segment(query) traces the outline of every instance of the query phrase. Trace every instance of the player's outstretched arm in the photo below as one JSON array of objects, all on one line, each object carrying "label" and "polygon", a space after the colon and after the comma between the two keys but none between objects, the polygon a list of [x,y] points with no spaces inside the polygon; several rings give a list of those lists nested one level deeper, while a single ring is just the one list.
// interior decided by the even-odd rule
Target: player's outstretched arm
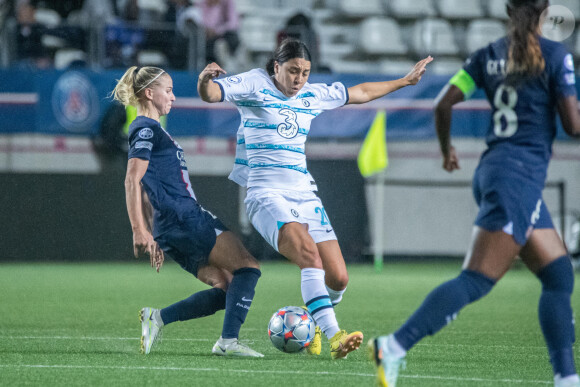
[{"label": "player's outstretched arm", "polygon": [[426,70],[426,65],[434,59],[430,56],[418,62],[405,77],[393,81],[373,82],[367,82],[348,88],[349,98],[348,104],[360,104],[368,102],[386,95],[403,87],[417,84]]},{"label": "player's outstretched arm", "polygon": [[580,138],[580,113],[578,109],[578,101],[576,96],[568,96],[558,100],[558,110],[563,128],[567,134],[571,136],[571,137]]},{"label": "player's outstretched arm", "polygon": [[222,99],[222,95],[221,88],[212,80],[222,74],[226,74],[226,71],[214,62],[213,63],[208,64],[200,74],[198,78],[197,89],[200,96],[203,101],[212,103],[215,102],[220,102]]},{"label": "player's outstretched arm", "polygon": [[435,125],[441,152],[443,159],[443,167],[446,171],[451,172],[456,169],[460,169],[457,155],[454,148],[451,144],[450,131],[453,105],[464,100],[464,94],[457,86],[448,84],[440,92],[435,101]]}]

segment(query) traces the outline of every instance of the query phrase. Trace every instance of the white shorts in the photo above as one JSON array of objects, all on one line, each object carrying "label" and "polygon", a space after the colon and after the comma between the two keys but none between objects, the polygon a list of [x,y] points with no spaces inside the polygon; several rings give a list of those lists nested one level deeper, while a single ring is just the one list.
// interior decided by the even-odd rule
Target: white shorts
[{"label": "white shorts", "polygon": [[250,189],[245,200],[247,214],[253,226],[274,249],[278,252],[278,242],[279,230],[285,223],[296,222],[308,225],[308,232],[316,243],[337,239],[328,217],[320,200],[313,191],[298,191],[267,189]]}]

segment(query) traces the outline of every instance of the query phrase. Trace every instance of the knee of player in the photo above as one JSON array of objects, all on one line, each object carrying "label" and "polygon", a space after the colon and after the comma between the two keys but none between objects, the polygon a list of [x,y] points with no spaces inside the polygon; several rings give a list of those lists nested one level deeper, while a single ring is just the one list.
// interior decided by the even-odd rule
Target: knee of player
[{"label": "knee of player", "polygon": [[344,272],[329,278],[328,273],[326,275],[326,282],[329,288],[330,288],[336,291],[343,291],[347,287],[349,279],[348,274],[347,272]]},{"label": "knee of player", "polygon": [[229,281],[221,281],[213,284],[212,285],[213,288],[215,288],[223,290],[225,292],[227,292],[229,285]]},{"label": "knee of player", "polygon": [[260,269],[260,265],[256,258],[248,252],[246,250],[240,257],[237,262],[237,264],[233,271],[243,268],[249,268]]}]

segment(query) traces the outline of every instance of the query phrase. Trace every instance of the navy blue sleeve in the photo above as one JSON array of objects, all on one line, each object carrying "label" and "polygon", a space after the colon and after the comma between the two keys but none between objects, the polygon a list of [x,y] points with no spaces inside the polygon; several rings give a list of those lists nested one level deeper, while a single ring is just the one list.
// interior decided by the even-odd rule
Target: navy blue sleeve
[{"label": "navy blue sleeve", "polygon": [[485,53],[484,49],[479,49],[468,58],[464,64],[463,68],[471,77],[475,83],[478,88],[482,88],[485,82],[484,76],[485,68],[482,64]]},{"label": "navy blue sleeve", "polygon": [[146,160],[150,160],[151,155],[154,145],[156,138],[159,134],[155,133],[154,129],[147,127],[142,128],[138,128],[134,130],[130,131],[129,140],[129,145],[128,158],[138,158]]},{"label": "navy blue sleeve", "polygon": [[550,62],[552,81],[557,96],[564,97],[576,95],[576,78],[574,70],[574,62],[571,54],[567,51],[563,45],[558,45],[558,47],[551,56],[545,60]]}]

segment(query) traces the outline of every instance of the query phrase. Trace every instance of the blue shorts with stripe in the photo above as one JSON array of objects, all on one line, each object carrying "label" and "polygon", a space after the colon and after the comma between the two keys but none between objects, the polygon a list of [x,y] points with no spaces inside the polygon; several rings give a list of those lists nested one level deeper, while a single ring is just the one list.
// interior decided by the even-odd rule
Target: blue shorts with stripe
[{"label": "blue shorts with stripe", "polygon": [[479,209],[475,224],[488,231],[495,231],[502,230],[508,234],[512,235],[516,243],[522,246],[525,245],[533,229],[553,228],[552,219],[542,197],[543,182],[539,183],[522,172],[506,166],[495,163],[481,163],[476,170],[473,181],[473,193]]},{"label": "blue shorts with stripe", "polygon": [[209,254],[215,245],[217,236],[224,231],[228,231],[227,227],[216,217],[196,204],[195,208],[180,219],[176,221],[174,225],[165,232],[155,238],[161,249],[170,256],[184,269],[197,277],[197,273],[199,268],[208,264]]}]

